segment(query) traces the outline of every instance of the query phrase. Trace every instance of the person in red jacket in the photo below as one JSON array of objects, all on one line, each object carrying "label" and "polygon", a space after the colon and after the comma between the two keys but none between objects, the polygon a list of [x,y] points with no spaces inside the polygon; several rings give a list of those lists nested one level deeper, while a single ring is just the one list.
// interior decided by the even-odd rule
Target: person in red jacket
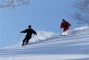
[{"label": "person in red jacket", "polygon": [[62,27],[64,32],[68,30],[70,28],[68,27],[72,25],[68,22],[64,20],[66,19],[63,19],[61,25],[60,23],[60,27],[61,29]]}]

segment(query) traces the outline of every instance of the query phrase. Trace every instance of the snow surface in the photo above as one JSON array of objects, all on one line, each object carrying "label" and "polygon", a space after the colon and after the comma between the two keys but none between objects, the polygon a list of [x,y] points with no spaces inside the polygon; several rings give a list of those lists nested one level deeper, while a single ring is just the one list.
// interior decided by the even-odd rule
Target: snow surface
[{"label": "snow surface", "polygon": [[85,26],[86,27],[80,27],[73,30],[68,33],[70,35],[66,36],[60,36],[59,34],[59,36],[52,32],[39,31],[38,34],[38,36],[34,36],[30,41],[28,45],[26,46],[21,47],[20,45],[3,48],[0,48],[0,60],[89,60],[89,27]]}]

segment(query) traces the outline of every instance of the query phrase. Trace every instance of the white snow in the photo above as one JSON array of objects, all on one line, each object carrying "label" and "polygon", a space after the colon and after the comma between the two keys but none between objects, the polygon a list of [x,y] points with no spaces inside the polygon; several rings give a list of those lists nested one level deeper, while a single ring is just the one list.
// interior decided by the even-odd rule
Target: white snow
[{"label": "white snow", "polygon": [[[56,34],[52,32],[39,31],[38,33],[38,38],[37,37],[37,36],[35,36],[32,38],[30,43],[26,46],[20,47],[22,46],[16,45],[18,46],[13,46],[4,48],[0,48],[0,60],[89,60],[89,28],[88,26],[84,26],[84,27],[77,28],[71,31],[69,31],[68,36],[59,36]],[[39,41],[38,39],[39,38]]]}]

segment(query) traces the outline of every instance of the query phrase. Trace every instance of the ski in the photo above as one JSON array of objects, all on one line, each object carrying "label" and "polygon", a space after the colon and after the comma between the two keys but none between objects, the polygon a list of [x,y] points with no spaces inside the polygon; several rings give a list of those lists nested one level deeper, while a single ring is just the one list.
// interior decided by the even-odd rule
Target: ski
[{"label": "ski", "polygon": [[67,36],[65,35],[59,35],[62,36]]}]

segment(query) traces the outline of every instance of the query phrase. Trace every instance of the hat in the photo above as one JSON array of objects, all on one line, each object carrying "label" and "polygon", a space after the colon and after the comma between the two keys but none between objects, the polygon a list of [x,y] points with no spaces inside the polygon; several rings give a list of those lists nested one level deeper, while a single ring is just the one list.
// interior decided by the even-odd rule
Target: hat
[{"label": "hat", "polygon": [[65,19],[62,19],[62,21],[65,21]]},{"label": "hat", "polygon": [[31,27],[31,25],[27,26],[30,27]]}]

